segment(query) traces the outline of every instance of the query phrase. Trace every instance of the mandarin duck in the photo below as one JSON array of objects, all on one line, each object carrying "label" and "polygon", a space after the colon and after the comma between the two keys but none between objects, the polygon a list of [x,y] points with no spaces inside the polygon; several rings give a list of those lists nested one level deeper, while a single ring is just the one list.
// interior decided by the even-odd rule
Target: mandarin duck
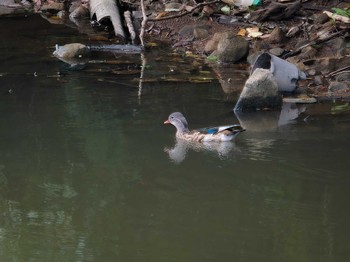
[{"label": "mandarin duck", "polygon": [[182,113],[178,112],[173,112],[175,113],[170,114],[168,118],[163,124],[171,124],[175,126],[177,130],[176,137],[189,141],[204,142],[211,142],[209,141],[222,142],[229,141],[235,138],[235,136],[246,130],[239,125],[231,125],[214,127],[210,127],[197,129],[190,131],[188,128],[188,124],[185,118]]}]

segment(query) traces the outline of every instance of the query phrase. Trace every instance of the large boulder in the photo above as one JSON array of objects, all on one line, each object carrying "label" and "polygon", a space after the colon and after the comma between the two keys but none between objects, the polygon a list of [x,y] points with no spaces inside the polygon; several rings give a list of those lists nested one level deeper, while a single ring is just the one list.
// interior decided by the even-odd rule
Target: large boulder
[{"label": "large boulder", "polygon": [[222,37],[222,34],[224,33],[218,32],[213,35],[213,36],[206,44],[204,48],[204,52],[208,54],[210,54],[216,50],[219,42]]},{"label": "large boulder", "polygon": [[252,111],[270,109],[280,109],[282,104],[282,97],[278,90],[278,86],[275,79],[270,71],[266,69],[256,68],[246,82],[234,109],[234,111]]},{"label": "large boulder", "polygon": [[244,58],[248,55],[249,49],[249,45],[248,41],[243,38],[244,37],[236,36],[230,32],[225,32],[222,36],[218,43],[216,53],[217,57],[220,62],[229,63],[235,63],[240,60]]}]

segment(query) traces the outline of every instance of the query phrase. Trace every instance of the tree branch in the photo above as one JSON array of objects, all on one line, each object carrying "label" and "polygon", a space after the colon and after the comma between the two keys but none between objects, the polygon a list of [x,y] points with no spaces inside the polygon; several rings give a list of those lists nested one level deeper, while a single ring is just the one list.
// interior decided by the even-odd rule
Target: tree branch
[{"label": "tree branch", "polygon": [[203,6],[209,5],[213,4],[218,3],[221,1],[219,0],[213,0],[215,1],[207,2],[200,3],[195,6],[190,10],[192,11],[187,11],[183,13],[171,16],[152,19],[149,19],[149,21],[160,21],[172,19],[184,16],[192,13],[197,9]]},{"label": "tree branch", "polygon": [[341,34],[346,32],[345,30],[341,30],[341,31],[336,32],[323,39],[315,39],[292,51],[291,51],[283,56],[281,57],[284,59],[288,58],[289,57],[293,56],[299,53],[303,49],[311,45],[319,44],[327,41],[331,39],[336,36],[341,35]]}]

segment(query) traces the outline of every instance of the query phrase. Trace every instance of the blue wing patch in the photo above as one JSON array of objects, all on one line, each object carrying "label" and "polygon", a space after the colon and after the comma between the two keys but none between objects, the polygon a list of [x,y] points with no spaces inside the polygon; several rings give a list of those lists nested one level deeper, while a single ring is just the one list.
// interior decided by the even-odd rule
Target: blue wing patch
[{"label": "blue wing patch", "polygon": [[206,127],[208,128],[203,128],[197,129],[195,130],[203,134],[214,134],[218,132],[218,127]]},{"label": "blue wing patch", "polygon": [[225,130],[228,130],[235,131],[236,127],[238,130],[243,129],[238,125],[228,125],[228,126],[210,127],[197,129],[196,131],[197,131],[204,134],[215,134],[221,132]]},{"label": "blue wing patch", "polygon": [[218,128],[214,127],[215,128],[208,128],[207,133],[210,134],[214,134],[218,132]]}]

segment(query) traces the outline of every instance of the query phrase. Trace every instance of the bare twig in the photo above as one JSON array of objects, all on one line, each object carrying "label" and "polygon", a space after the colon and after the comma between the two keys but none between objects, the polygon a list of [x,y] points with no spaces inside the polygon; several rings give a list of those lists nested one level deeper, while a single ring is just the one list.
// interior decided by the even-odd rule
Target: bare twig
[{"label": "bare twig", "polygon": [[341,33],[345,33],[345,30],[341,30],[341,31],[336,32],[323,39],[317,39],[317,38],[296,49],[284,55],[282,58],[286,59],[287,58],[295,55],[299,53],[303,49],[311,45],[314,45],[322,43],[327,41],[337,36],[343,34]]},{"label": "bare twig", "polygon": [[142,63],[140,76],[139,83],[138,96],[139,104],[141,104],[141,99],[143,83],[144,73],[146,66],[147,62],[144,54],[142,51],[141,55],[141,59]]},{"label": "bare twig", "polygon": [[128,11],[124,12],[124,16],[128,30],[129,31],[131,40],[133,45],[135,44],[136,35],[132,21],[131,17],[131,13],[128,9]]},{"label": "bare twig", "polygon": [[350,69],[350,66],[346,66],[344,67],[339,69],[332,72],[331,72],[324,77],[332,77],[341,73],[345,73],[342,71],[349,72],[350,72],[350,71],[346,71],[344,70]]},{"label": "bare twig", "polygon": [[219,0],[215,0],[213,1],[200,3],[195,6],[189,11],[187,11],[183,13],[171,16],[158,18],[153,19],[149,19],[149,21],[159,21],[172,19],[184,16],[192,13],[197,9],[203,6],[209,5],[213,4],[218,3],[221,1]]},{"label": "bare twig", "polygon": [[144,37],[145,29],[148,19],[147,15],[146,14],[144,2],[144,0],[141,0],[141,7],[143,18],[141,25],[140,35],[139,36],[142,47],[144,47],[144,39],[143,39]]},{"label": "bare twig", "polygon": [[327,11],[322,12],[325,13],[329,18],[339,21],[346,23],[350,23],[350,18],[348,17],[343,16],[338,14]]}]

